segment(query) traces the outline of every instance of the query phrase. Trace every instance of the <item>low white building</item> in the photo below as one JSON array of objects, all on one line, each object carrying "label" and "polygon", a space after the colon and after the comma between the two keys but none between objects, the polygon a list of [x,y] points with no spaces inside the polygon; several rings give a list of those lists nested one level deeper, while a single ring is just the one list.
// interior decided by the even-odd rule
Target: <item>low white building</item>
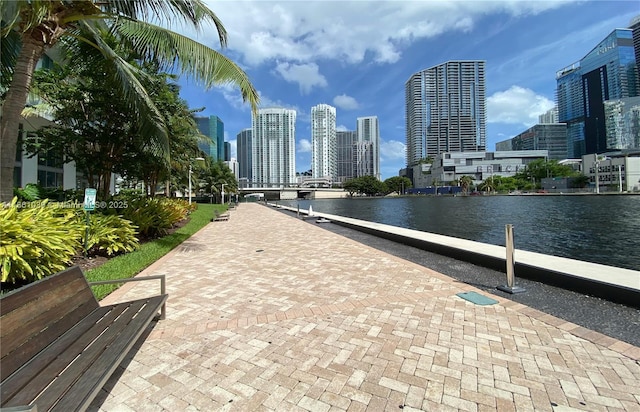
[{"label": "low white building", "polygon": [[478,184],[491,176],[499,176],[510,177],[526,168],[527,164],[538,159],[547,159],[548,150],[523,150],[518,151],[474,152],[448,152],[437,155],[431,165],[422,164],[413,167],[413,175],[414,179],[413,186],[417,188],[438,185],[448,184],[464,176],[471,176],[474,180],[474,184]]},{"label": "low white building", "polygon": [[619,152],[611,153],[605,153],[597,155],[590,154],[582,156],[582,170],[585,175],[589,177],[591,185],[595,192],[636,192],[640,191],[640,151],[624,153]]}]

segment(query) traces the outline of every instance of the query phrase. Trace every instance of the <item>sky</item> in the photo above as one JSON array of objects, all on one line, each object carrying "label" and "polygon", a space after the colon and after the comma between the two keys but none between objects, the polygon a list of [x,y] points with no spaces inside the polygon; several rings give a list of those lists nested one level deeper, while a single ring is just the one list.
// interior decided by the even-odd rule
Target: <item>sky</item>
[{"label": "sky", "polygon": [[[399,170],[405,167],[405,83],[412,74],[451,60],[486,60],[487,150],[494,151],[496,142],[511,138],[537,123],[538,116],[555,106],[556,72],[580,60],[614,29],[627,27],[632,18],[640,14],[640,3],[636,1],[446,1],[442,0],[414,1],[205,1],[221,20],[228,33],[228,46],[221,50],[213,29],[197,33],[178,28],[173,29],[220,51],[239,65],[247,74],[261,97],[260,107],[283,107],[296,110],[296,171],[301,172],[311,169],[311,141],[310,114],[312,106],[323,103],[337,107],[337,130],[356,130],[356,117],[377,116],[380,124],[380,163],[382,180],[398,175]],[[181,96],[192,109],[204,107],[201,116],[217,115],[224,122],[225,140],[230,142],[235,158],[236,136],[242,129],[251,127],[251,111],[248,104],[244,104],[237,88],[227,84],[207,90],[187,78],[180,78]]]}]

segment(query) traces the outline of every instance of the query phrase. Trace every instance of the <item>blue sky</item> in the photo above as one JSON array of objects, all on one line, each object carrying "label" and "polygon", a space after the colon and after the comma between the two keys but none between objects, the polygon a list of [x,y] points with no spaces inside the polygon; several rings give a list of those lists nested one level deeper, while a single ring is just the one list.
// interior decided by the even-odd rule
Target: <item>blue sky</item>
[{"label": "blue sky", "polygon": [[[285,107],[297,110],[296,139],[296,171],[307,171],[311,163],[309,118],[312,105],[324,103],[337,107],[337,126],[342,129],[355,130],[357,117],[374,115],[379,117],[381,138],[381,171],[383,180],[396,175],[405,164],[404,84],[413,73],[449,60],[486,60],[487,150],[495,151],[495,143],[514,136],[537,122],[538,115],[553,107],[557,71],[579,60],[615,28],[627,27],[631,19],[640,13],[638,1],[320,1],[207,1],[208,5],[220,18],[228,32],[228,47],[221,51],[245,70],[261,97],[261,107]],[[202,115],[218,115],[225,123],[225,140],[231,142],[234,152],[237,133],[251,126],[251,112],[234,87],[227,85],[206,91],[187,79],[181,79],[181,95],[192,108],[205,107]],[[199,34],[186,32],[190,37],[219,50],[213,29]]]}]

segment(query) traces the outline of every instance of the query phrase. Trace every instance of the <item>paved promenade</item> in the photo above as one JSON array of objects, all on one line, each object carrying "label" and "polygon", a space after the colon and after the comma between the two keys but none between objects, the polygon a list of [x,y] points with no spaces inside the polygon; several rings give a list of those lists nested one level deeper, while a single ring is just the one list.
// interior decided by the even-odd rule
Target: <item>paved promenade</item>
[{"label": "paved promenade", "polygon": [[[93,404],[93,410],[112,411],[398,411],[435,410],[494,411],[640,411],[640,348],[631,345],[480,290],[426,268],[356,242],[259,204],[241,204],[227,222],[213,222],[140,275],[166,274],[169,297],[166,320],[158,322]],[[106,299],[105,303],[153,294],[156,289],[144,291],[143,285],[127,284]],[[499,301],[495,305],[479,306],[455,295],[472,290]]]}]

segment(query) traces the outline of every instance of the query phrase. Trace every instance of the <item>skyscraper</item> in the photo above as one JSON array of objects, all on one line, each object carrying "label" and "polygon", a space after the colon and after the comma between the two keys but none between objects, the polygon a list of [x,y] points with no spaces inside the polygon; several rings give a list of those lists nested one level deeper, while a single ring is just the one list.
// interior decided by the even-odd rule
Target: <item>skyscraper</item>
[{"label": "skyscraper", "polygon": [[311,108],[311,129],[312,151],[312,174],[313,178],[330,177],[333,181],[337,176],[337,158],[336,135],[336,108],[326,104],[319,104]]},{"label": "skyscraper", "polygon": [[485,61],[449,61],[413,74],[405,84],[406,110],[406,162],[408,167],[416,165],[423,159],[445,152],[485,151],[486,142],[486,118]]},{"label": "skyscraper", "polygon": [[567,123],[569,157],[578,158],[585,154],[601,153],[610,149],[607,145],[607,129],[605,111],[605,101],[637,96],[640,90],[631,29],[615,29],[582,59],[568,67],[557,72],[557,96],[559,121]]},{"label": "skyscraper", "polygon": [[[357,153],[359,153],[358,160],[356,167],[359,171],[358,176],[371,175],[380,179],[380,155],[379,153],[380,143],[379,124],[377,116],[357,117],[357,136],[358,148]],[[366,154],[365,146],[370,145],[370,154]],[[370,162],[370,165],[358,164],[362,162]]]},{"label": "skyscraper", "polygon": [[280,108],[259,109],[257,115],[252,115],[252,181],[254,187],[278,187],[291,185],[296,183],[295,153],[295,126],[296,114],[295,110]]},{"label": "skyscraper", "polygon": [[343,183],[348,180],[356,178],[354,156],[354,146],[357,141],[357,136],[356,131],[336,131],[337,153],[337,176],[336,181]]},{"label": "skyscraper", "polygon": [[221,119],[214,115],[207,117],[195,117],[196,124],[201,134],[210,137],[208,141],[198,143],[199,148],[215,161],[220,160],[225,160],[224,153],[224,124]]},{"label": "skyscraper", "polygon": [[237,158],[239,166],[239,179],[243,179],[250,182],[252,179],[252,129],[248,128],[243,130],[237,134]]}]

